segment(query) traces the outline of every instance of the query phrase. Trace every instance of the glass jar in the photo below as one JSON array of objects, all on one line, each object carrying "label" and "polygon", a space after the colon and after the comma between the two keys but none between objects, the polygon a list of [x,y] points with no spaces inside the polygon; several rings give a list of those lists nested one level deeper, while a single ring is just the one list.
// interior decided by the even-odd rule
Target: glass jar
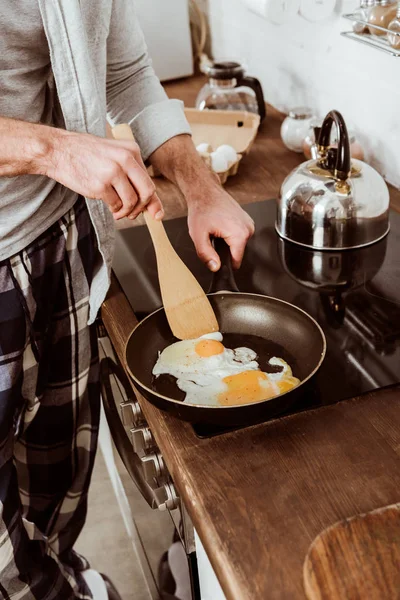
[{"label": "glass jar", "polygon": [[371,25],[376,25],[382,28],[387,28],[391,21],[396,17],[397,9],[397,3],[392,0],[376,0],[376,4],[370,9],[368,18],[369,26],[369,30],[372,35],[376,37],[381,37],[386,35],[385,31],[381,29],[377,29],[376,27],[371,27]]},{"label": "glass jar", "polygon": [[396,18],[392,21],[390,23],[388,27],[390,33],[387,34],[387,38],[389,43],[394,49],[399,50],[400,48],[400,2],[398,2],[397,13]]},{"label": "glass jar", "polygon": [[308,159],[314,159],[318,158],[318,153],[317,140],[321,126],[323,121],[316,117],[312,117],[309,128],[307,133],[303,141],[303,150],[304,156]]},{"label": "glass jar", "polygon": [[308,133],[313,118],[314,118],[312,110],[308,107],[299,107],[291,110],[283,122],[281,128],[281,137],[283,142],[287,148],[293,151],[301,153],[303,150],[303,142]]},{"label": "glass jar", "polygon": [[373,5],[375,0],[372,0],[373,4],[371,6],[371,0],[361,0],[360,7],[353,13],[361,20],[353,22],[353,31],[358,34],[368,33],[368,28],[367,21],[368,23],[369,10]]}]

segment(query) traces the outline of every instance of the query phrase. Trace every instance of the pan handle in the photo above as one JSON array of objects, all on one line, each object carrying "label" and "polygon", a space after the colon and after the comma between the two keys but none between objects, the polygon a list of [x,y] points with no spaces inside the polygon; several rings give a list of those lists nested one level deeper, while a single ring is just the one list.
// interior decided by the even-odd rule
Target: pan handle
[{"label": "pan handle", "polygon": [[221,267],[218,271],[214,273],[209,291],[209,293],[222,292],[239,292],[234,276],[231,257],[230,248],[223,238],[214,237],[213,241],[213,245],[219,256],[221,261]]},{"label": "pan handle", "polygon": [[152,509],[171,510],[177,507],[179,503],[172,482],[167,481],[160,488],[155,482],[153,487],[147,482],[144,473],[144,464],[139,456],[134,450],[120,418],[115,402],[111,384],[111,375],[115,376],[123,387],[129,403],[134,403],[136,398],[126,373],[117,363],[107,356],[101,360],[100,370],[101,393],[107,420],[114,443],[127,471],[146,501]]}]

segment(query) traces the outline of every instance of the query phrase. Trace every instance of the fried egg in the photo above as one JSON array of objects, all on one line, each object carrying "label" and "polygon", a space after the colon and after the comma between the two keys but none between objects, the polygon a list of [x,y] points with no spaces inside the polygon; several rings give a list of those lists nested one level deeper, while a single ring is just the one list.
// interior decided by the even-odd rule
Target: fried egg
[{"label": "fried egg", "polygon": [[273,373],[268,373],[261,371],[257,359],[257,355],[253,350],[243,347],[232,349],[225,348],[222,342],[224,337],[219,332],[205,335],[198,339],[179,341],[167,347],[161,352],[153,369],[153,375],[157,377],[163,374],[173,375],[177,380],[177,385],[186,395],[184,402],[197,405],[230,406],[253,403],[268,399],[284,393],[297,386],[300,382],[292,373],[291,367],[281,358],[273,357],[269,360],[269,365],[282,367],[281,371]]}]

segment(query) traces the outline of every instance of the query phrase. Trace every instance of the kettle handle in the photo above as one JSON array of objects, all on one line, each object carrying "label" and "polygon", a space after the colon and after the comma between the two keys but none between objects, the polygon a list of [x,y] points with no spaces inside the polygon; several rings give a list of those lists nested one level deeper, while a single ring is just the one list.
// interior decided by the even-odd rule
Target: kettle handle
[{"label": "kettle handle", "polygon": [[351,171],[351,158],[350,143],[346,124],[343,117],[339,111],[332,110],[326,116],[322,125],[318,142],[321,155],[325,156],[330,145],[330,140],[331,130],[334,122],[336,126],[338,134],[338,143],[336,163],[334,171],[335,177],[342,181],[346,181],[350,175]]}]

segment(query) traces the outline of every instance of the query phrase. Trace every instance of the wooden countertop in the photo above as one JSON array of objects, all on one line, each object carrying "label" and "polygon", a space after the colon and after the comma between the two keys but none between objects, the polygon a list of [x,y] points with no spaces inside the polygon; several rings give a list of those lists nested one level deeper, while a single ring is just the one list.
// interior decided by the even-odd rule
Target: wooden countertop
[{"label": "wooden countertop", "polygon": [[[313,411],[306,412],[207,440],[198,439],[189,424],[181,422],[158,410],[139,396],[143,411],[167,464],[179,492],[192,518],[228,600],[303,599],[302,567],[309,545],[323,529],[339,520],[358,513],[372,510],[399,501],[400,477],[400,387]],[[242,162],[238,175],[229,180],[226,189],[242,204],[276,197],[284,177],[302,160],[301,156],[285,150],[278,133],[283,116],[269,107],[268,115],[249,154]],[[115,277],[102,311],[103,320],[120,360],[124,363],[124,346],[136,322],[135,316]],[[185,215],[187,207],[176,189],[166,181],[158,180],[159,191],[166,207],[167,218]],[[182,98],[191,107],[203,81],[200,77],[188,81],[168,84],[166,88],[171,96]],[[400,193],[392,188],[392,205],[400,211]]]},{"label": "wooden countertop", "polygon": [[[190,424],[179,421],[155,408],[139,395],[139,401],[178,490],[198,532],[228,600],[296,600],[305,598],[302,582],[302,567],[310,544],[321,531],[339,520],[400,501],[400,386],[352,400],[283,418],[206,440],[197,438]],[[124,364],[124,346],[136,322],[134,314],[115,277],[108,298],[103,307],[102,318],[120,360]]]},{"label": "wooden countertop", "polygon": [[[282,182],[289,173],[305,159],[303,155],[289,151],[283,144],[280,137],[280,127],[285,116],[268,104],[267,109],[267,117],[260,127],[255,141],[250,151],[241,161],[238,175],[229,178],[224,187],[241,205],[253,202],[277,198]],[[187,210],[184,198],[173,184],[162,178],[155,179],[158,192],[163,202],[167,219],[185,216]],[[193,107],[198,93],[205,81],[204,76],[197,76],[187,79],[168,83],[164,85],[169,97],[182,99],[187,107]],[[389,185],[392,206],[400,212],[400,191]],[[144,224],[141,217],[133,222],[128,219],[124,219],[118,222],[117,229],[123,229]]]}]

